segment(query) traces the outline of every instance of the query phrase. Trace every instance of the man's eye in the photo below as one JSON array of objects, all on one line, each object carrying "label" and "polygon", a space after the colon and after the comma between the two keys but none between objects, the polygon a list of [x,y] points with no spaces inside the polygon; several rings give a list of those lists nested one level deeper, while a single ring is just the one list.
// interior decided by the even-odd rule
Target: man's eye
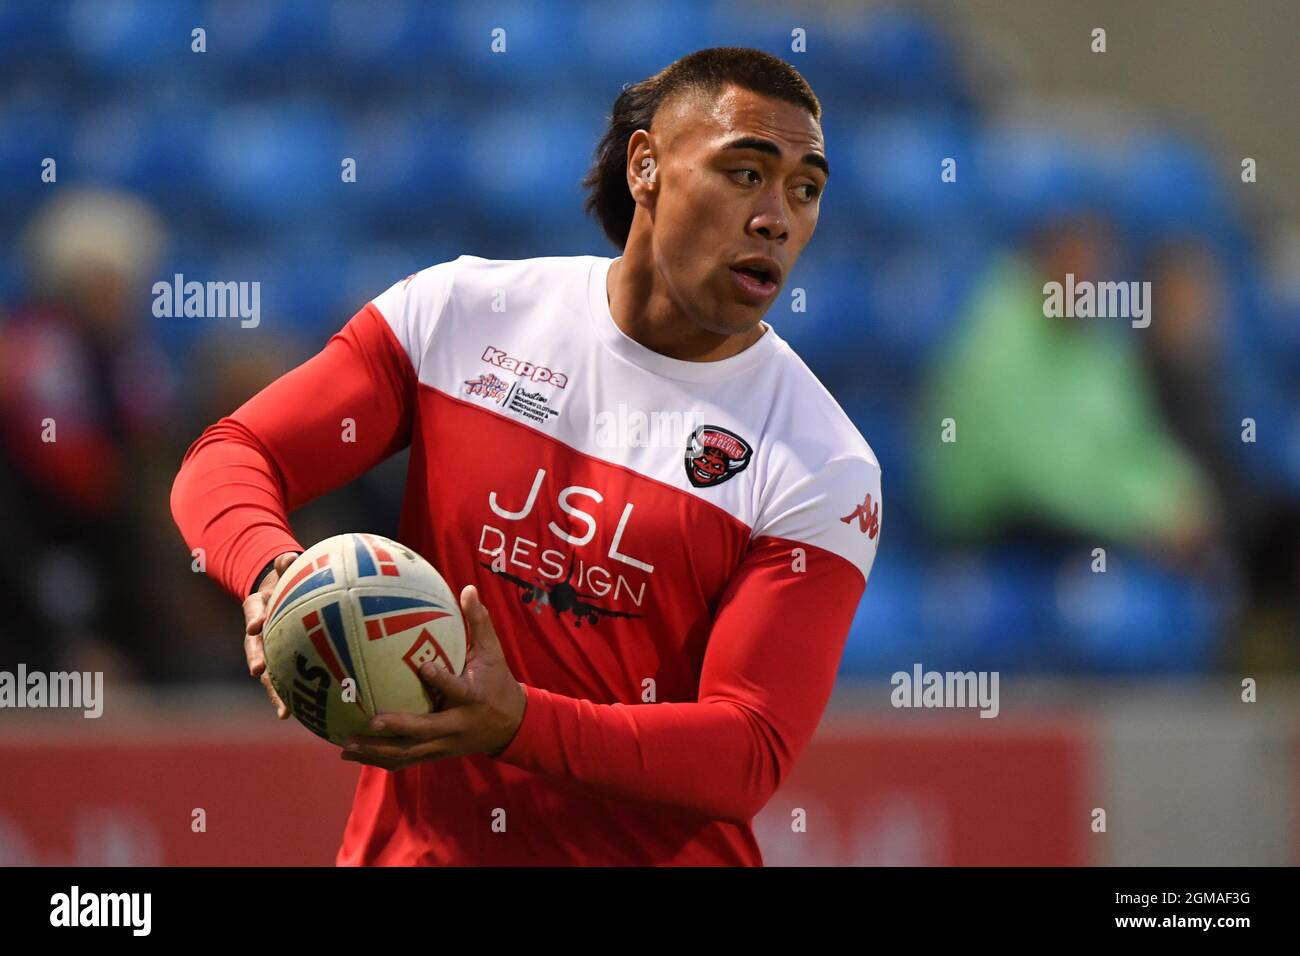
[{"label": "man's eye", "polygon": [[819,187],[814,184],[804,184],[796,188],[806,191],[801,196],[806,201],[811,201],[821,194]]},{"label": "man's eye", "polygon": [[[760,178],[758,172],[752,169],[747,168],[732,171],[731,176],[738,182],[745,185],[751,185],[757,182]],[[753,177],[753,180],[747,181],[742,178],[748,175]]]}]

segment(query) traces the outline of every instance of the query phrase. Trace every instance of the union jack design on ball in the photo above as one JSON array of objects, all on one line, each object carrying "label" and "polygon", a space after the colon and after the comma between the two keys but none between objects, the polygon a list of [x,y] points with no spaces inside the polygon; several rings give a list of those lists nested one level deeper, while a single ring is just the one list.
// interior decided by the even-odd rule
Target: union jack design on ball
[{"label": "union jack design on ball", "polygon": [[329,565],[329,555],[325,554],[298,571],[282,590],[279,598],[272,606],[269,618],[264,631],[269,631],[285,610],[299,598],[318,588],[333,584],[335,580],[332,568]]},{"label": "union jack design on ball", "polygon": [[[348,646],[339,603],[335,602],[324,606],[303,616],[302,623],[309,639],[328,670],[340,683],[351,677],[354,687],[358,685],[355,669]],[[364,711],[358,687],[355,703]]]},{"label": "union jack design on ball", "polygon": [[[450,616],[450,611],[443,605],[424,598],[389,595],[362,595],[359,600],[368,638],[373,641],[407,631],[418,626]],[[417,675],[420,667],[430,661],[439,660],[448,671],[453,670],[451,663],[442,647],[426,628],[421,627],[420,633],[402,658]]]},{"label": "union jack design on ball", "polygon": [[[387,550],[376,542],[368,535],[353,535],[358,571],[358,577],[385,576],[400,577],[400,572],[396,563]],[[370,557],[373,549],[374,557]]]},{"label": "union jack design on ball", "polygon": [[423,597],[391,595],[361,595],[359,601],[362,616],[365,620],[367,637],[372,641],[409,630],[417,626],[449,616],[451,612],[443,605]]}]

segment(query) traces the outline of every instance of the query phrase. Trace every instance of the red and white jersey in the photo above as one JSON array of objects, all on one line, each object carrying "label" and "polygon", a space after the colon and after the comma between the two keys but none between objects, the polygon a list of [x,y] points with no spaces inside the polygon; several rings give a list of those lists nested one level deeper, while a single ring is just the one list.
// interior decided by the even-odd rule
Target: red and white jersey
[{"label": "red and white jersey", "polygon": [[623,334],[611,316],[605,284],[612,259],[591,256],[502,261],[463,256],[399,281],[359,312],[318,354],[213,426],[191,447],[172,492],[173,511],[190,547],[207,547],[209,573],[242,600],[260,569],[279,552],[302,549],[288,528],[287,511],[354,478],[408,444],[412,449],[398,539],[430,560],[454,588],[477,584],[528,702],[523,724],[504,753],[422,763],[395,773],[365,766],[338,858],[340,864],[755,864],[762,861],[749,824],[812,735],[829,697],[845,638],[876,554],[880,524],[880,468],[869,446],[822,385],[769,325],[752,346],[725,361],[687,362],[656,353]]}]

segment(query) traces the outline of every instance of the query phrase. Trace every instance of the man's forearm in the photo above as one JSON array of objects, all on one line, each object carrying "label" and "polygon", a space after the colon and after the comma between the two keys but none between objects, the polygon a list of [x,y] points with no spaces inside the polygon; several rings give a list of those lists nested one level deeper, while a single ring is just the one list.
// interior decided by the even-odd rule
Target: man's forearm
[{"label": "man's forearm", "polygon": [[537,773],[575,780],[611,795],[669,804],[714,818],[746,824],[767,801],[782,777],[783,761],[788,758],[765,722],[737,703],[723,701],[645,704],[599,704],[528,686],[526,714],[512,742],[496,759]]},{"label": "man's forearm", "polygon": [[208,574],[241,603],[254,590],[278,554],[304,550],[291,533],[277,481],[267,461],[240,423],[225,419],[208,428],[188,452],[173,485],[171,496],[172,514],[190,550],[201,549]]}]

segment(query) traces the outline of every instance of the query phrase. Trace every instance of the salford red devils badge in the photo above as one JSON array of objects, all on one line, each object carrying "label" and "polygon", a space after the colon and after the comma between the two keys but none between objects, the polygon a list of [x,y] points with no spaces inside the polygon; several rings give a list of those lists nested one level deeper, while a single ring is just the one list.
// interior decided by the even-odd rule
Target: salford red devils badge
[{"label": "salford red devils badge", "polygon": [[749,463],[752,457],[752,449],[748,442],[726,429],[716,426],[705,425],[696,429],[689,439],[685,457],[686,474],[694,487],[707,487],[719,484],[743,470]]}]

